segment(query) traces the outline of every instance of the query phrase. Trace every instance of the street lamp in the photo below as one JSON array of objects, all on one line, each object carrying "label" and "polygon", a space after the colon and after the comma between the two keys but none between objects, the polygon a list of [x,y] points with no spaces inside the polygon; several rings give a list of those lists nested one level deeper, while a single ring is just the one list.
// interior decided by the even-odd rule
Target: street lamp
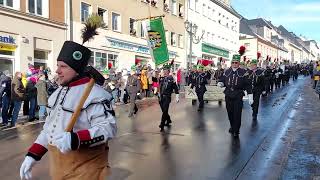
[{"label": "street lamp", "polygon": [[196,24],[189,21],[185,21],[185,28],[187,32],[188,33],[190,38],[189,55],[189,67],[192,63],[192,46],[193,42],[195,44],[201,43],[200,42],[203,38],[203,36],[205,32],[203,30],[201,37],[197,36],[196,35],[198,28],[198,26]]}]

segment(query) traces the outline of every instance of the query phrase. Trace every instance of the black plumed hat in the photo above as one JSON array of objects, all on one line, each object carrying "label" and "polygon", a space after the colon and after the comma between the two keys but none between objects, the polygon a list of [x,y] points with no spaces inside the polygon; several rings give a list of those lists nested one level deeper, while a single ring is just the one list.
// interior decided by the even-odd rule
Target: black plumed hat
[{"label": "black plumed hat", "polygon": [[59,55],[57,59],[57,61],[62,61],[64,62],[78,73],[80,74],[84,72],[85,67],[87,67],[89,60],[91,56],[91,52],[88,48],[84,46],[79,44],[72,41],[65,41]]}]

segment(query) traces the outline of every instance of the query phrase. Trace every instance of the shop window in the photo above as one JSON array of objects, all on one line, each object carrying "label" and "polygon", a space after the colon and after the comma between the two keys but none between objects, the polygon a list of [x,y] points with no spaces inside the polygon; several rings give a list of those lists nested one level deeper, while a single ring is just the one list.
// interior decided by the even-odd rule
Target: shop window
[{"label": "shop window", "polygon": [[177,1],[175,0],[171,0],[171,10],[173,15],[177,15]]},{"label": "shop window", "polygon": [[13,7],[13,0],[0,0],[0,5],[6,6],[9,7]]},{"label": "shop window", "polygon": [[96,52],[95,53],[95,65],[96,69],[101,71],[105,69],[106,67],[107,69],[107,55],[106,53]]},{"label": "shop window", "polygon": [[129,21],[130,35],[132,36],[136,36],[136,33],[135,20],[131,18],[130,17]]},{"label": "shop window", "polygon": [[91,56],[88,62],[89,65],[94,67],[94,52],[91,52]]},{"label": "shop window", "polygon": [[81,22],[85,22],[88,18],[90,15],[90,10],[91,6],[88,4],[81,2]]},{"label": "shop window", "polygon": [[108,11],[104,9],[100,8],[98,8],[98,15],[102,18],[104,25],[103,23],[105,29],[106,28],[108,27]]},{"label": "shop window", "polygon": [[49,4],[48,0],[28,0],[28,12],[35,15],[42,16],[48,18]]},{"label": "shop window", "polygon": [[176,46],[176,34],[173,32],[171,32],[171,44],[172,46]]},{"label": "shop window", "polygon": [[111,64],[113,66],[111,67],[115,67],[118,60],[118,55],[116,54],[108,54],[108,64]]},{"label": "shop window", "polygon": [[0,50],[0,54],[3,55],[13,56],[15,54],[13,53],[15,52],[11,51]]},{"label": "shop window", "polygon": [[44,60],[48,60],[48,52],[47,51],[35,50],[34,51],[34,59]]},{"label": "shop window", "polygon": [[116,31],[120,32],[121,30],[121,18],[120,14],[114,13],[113,11],[112,16],[112,30],[115,31]]},{"label": "shop window", "polygon": [[[10,59],[0,59],[0,71],[2,72],[6,70],[9,70],[9,73],[12,74],[13,74],[13,61]],[[0,49],[0,53],[1,55],[1,51]]]}]

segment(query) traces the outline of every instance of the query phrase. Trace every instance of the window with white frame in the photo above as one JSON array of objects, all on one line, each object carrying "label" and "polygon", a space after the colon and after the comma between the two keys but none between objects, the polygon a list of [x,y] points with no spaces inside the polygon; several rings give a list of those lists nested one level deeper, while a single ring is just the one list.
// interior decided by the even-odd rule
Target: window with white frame
[{"label": "window with white frame", "polygon": [[195,0],[195,11],[198,12],[200,11],[200,6],[201,6],[199,2],[199,0]]},{"label": "window with white frame", "polygon": [[145,38],[146,37],[145,28],[143,27],[143,23],[141,23],[140,26],[140,36],[141,38]]},{"label": "window with white frame", "polygon": [[203,4],[202,10],[203,16],[207,16],[207,8],[205,4]]},{"label": "window with white frame", "polygon": [[183,4],[180,4],[179,2],[179,17],[183,17],[184,15],[184,8]]},{"label": "window with white frame", "polygon": [[[165,30],[166,37],[166,41],[169,46],[170,38],[170,34],[168,30]],[[171,44],[170,43],[170,45],[171,45]]]},{"label": "window with white frame", "polygon": [[13,0],[0,0],[0,5],[2,6],[9,7],[13,8]]},{"label": "window with white frame", "polygon": [[183,35],[179,34],[178,37],[178,46],[179,48],[183,48],[183,41],[184,43]]},{"label": "window with white frame", "polygon": [[176,46],[177,45],[176,40],[176,34],[173,32],[171,32],[171,44],[172,46]]},{"label": "window with white frame", "polygon": [[90,5],[83,2],[81,2],[81,22],[85,22],[88,18],[89,17],[91,12],[90,11],[91,7]]},{"label": "window with white frame", "polygon": [[28,6],[28,13],[36,15],[41,16],[48,18],[49,14],[48,12],[49,10],[49,0],[28,0],[27,3],[28,3],[27,8]]},{"label": "window with white frame", "polygon": [[95,63],[94,68],[95,66],[97,70],[102,71],[106,68],[108,68],[107,55],[107,53],[97,52],[95,52]]},{"label": "window with white frame", "polygon": [[129,21],[130,35],[132,36],[136,36],[137,35],[136,32],[137,34],[137,29],[135,25],[136,25],[135,20],[131,18],[130,17]]},{"label": "window with white frame", "polygon": [[104,28],[107,28],[108,26],[108,11],[104,9],[100,8],[98,8],[98,14],[102,19],[104,24]]},{"label": "window with white frame", "polygon": [[195,8],[195,0],[189,0],[189,9],[194,10]]},{"label": "window with white frame", "polygon": [[118,62],[118,54],[114,54],[108,53],[108,64],[111,64],[113,66],[111,67],[116,67]]},{"label": "window with white frame", "polygon": [[171,0],[171,10],[173,15],[177,15],[177,1],[175,0]]},{"label": "window with white frame", "polygon": [[120,32],[121,30],[121,18],[120,14],[118,14],[114,12],[112,12],[112,29],[113,31],[117,31]]}]

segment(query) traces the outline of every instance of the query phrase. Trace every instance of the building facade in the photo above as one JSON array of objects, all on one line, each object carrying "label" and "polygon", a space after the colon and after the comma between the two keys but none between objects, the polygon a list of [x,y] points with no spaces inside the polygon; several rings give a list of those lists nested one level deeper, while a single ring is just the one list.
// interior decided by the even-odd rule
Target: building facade
[{"label": "building facade", "polygon": [[180,0],[144,1],[146,0],[116,1],[102,1],[88,0],[84,1],[78,0],[69,0],[68,7],[69,11],[68,15],[70,29],[69,32],[70,39],[77,42],[81,42],[81,36],[80,32],[83,27],[83,22],[93,13],[98,13],[103,20],[106,27],[99,29],[99,34],[93,40],[85,45],[93,51],[90,64],[100,70],[110,66],[118,70],[124,69],[128,69],[135,64],[147,64],[153,67],[155,66],[149,51],[147,44],[147,34],[142,21],[137,20],[154,16],[166,15],[163,19],[164,27],[165,28],[170,59],[174,59],[176,68],[185,64],[184,37],[184,1]]},{"label": "building facade", "polygon": [[1,0],[0,4],[0,71],[8,70],[12,73],[19,71],[26,72],[29,63],[39,67],[39,66],[50,67],[53,71],[56,66],[56,59],[66,37],[67,33],[65,22],[65,4],[64,0]]},{"label": "building facade", "polygon": [[193,41],[192,44],[192,57],[190,51],[190,35],[186,35],[186,49],[188,56],[189,61],[192,61],[193,64],[196,64],[198,60],[207,60],[215,62],[222,60],[230,60],[233,54],[236,54],[239,48],[239,32],[240,16],[231,6],[229,0],[188,0],[186,8],[187,13],[186,17],[186,21],[196,24],[197,28],[196,36],[200,37],[200,41],[197,42]]}]

